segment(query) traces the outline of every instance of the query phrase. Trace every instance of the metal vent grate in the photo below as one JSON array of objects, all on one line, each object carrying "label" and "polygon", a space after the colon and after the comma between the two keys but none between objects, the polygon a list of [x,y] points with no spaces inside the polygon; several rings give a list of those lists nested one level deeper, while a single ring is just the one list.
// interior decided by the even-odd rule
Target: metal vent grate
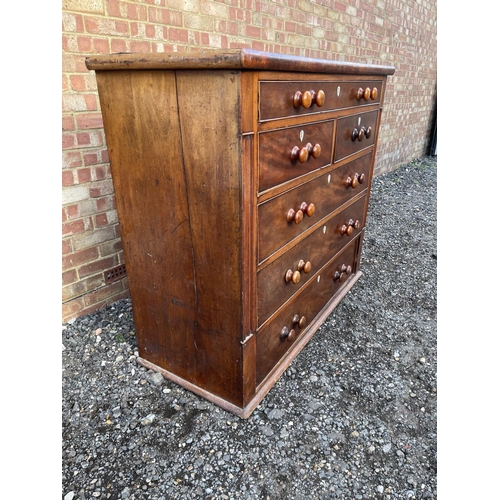
[{"label": "metal vent grate", "polygon": [[117,266],[104,272],[105,283],[108,284],[119,280],[126,276],[126,271],[125,264],[124,264]]}]

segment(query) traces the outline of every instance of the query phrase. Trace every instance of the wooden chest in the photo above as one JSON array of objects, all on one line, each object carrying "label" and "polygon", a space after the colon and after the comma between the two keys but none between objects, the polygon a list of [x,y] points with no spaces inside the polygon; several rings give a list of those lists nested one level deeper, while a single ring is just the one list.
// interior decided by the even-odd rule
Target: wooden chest
[{"label": "wooden chest", "polygon": [[175,54],[120,54],[87,57],[87,68],[95,70],[112,173],[141,363],[240,417],[247,418],[330,313],[359,278],[361,249],[387,75],[394,74],[394,67],[355,64],[271,54],[244,49]]}]

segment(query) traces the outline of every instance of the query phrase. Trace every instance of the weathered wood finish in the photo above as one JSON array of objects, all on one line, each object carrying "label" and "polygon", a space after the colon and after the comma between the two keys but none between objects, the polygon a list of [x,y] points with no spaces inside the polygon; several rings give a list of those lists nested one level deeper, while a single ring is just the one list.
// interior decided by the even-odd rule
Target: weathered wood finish
[{"label": "weathered wood finish", "polygon": [[[266,81],[260,83],[260,96],[259,117],[261,121],[311,114],[318,114],[333,110],[354,107],[359,107],[380,103],[380,93],[375,91],[373,99],[370,92],[370,98],[357,99],[357,93],[360,89],[380,89],[383,81],[365,81],[361,80],[349,81],[310,81],[306,80],[289,82],[277,81]],[[293,106],[293,97],[297,91],[304,93],[310,90],[316,92],[323,91],[325,95],[324,103],[320,106],[313,103],[308,109],[301,106],[297,107]]]},{"label": "weathered wood finish", "polygon": [[[259,361],[257,368],[257,383],[261,383],[273,367],[291,346],[287,340],[280,340],[279,333],[284,326],[290,330],[295,329],[297,337],[321,311],[336,292],[342,285],[341,281],[332,279],[335,271],[340,270],[342,264],[351,265],[353,269],[350,277],[354,277],[357,271],[355,264],[355,256],[359,239],[355,239],[335,258],[313,275],[307,285],[302,288],[299,293],[290,300],[271,321],[265,324],[259,331],[257,338],[257,357]],[[306,327],[302,329],[292,322],[295,315],[306,318]]]},{"label": "weathered wood finish", "polygon": [[[301,58],[238,49],[177,54],[120,54],[88,57],[87,67],[96,71],[138,341],[140,362],[227,410],[246,419],[358,278],[361,247],[386,78],[395,68]],[[371,137],[355,144],[347,134],[359,117],[373,128]]]},{"label": "weathered wood finish", "polygon": [[[368,187],[369,181],[369,171],[372,160],[372,152],[336,169],[328,171],[315,179],[299,186],[260,204],[258,208],[259,228],[259,262],[263,262],[268,257],[291,240],[305,232],[309,228],[316,224],[333,211],[338,208]],[[305,216],[299,224],[287,221],[286,214],[291,209],[298,210],[303,202],[315,204],[315,212],[311,217]],[[354,178],[355,174],[365,175],[365,180],[354,187],[345,185],[348,178]]]},{"label": "weathered wood finish", "polygon": [[[258,139],[259,143],[259,191],[263,191],[277,185],[331,163],[331,156],[333,136],[333,121],[330,121],[292,127],[266,132],[259,133]],[[321,152],[316,158],[311,155],[303,162],[298,159],[292,161],[291,154],[293,148],[304,149],[309,142],[313,147],[318,143],[321,148]]]},{"label": "weathered wood finish", "polygon": [[[334,216],[322,222],[317,229],[295,245],[288,251],[259,271],[257,278],[258,302],[258,320],[259,326],[290,297],[303,287],[325,263],[351,240],[357,236],[364,224],[364,216],[366,199],[362,197]],[[311,263],[311,272],[300,271],[300,279],[297,283],[284,281],[287,270],[297,271],[300,260]],[[351,219],[359,221],[360,227],[353,230],[350,235],[341,233],[341,228]]]}]

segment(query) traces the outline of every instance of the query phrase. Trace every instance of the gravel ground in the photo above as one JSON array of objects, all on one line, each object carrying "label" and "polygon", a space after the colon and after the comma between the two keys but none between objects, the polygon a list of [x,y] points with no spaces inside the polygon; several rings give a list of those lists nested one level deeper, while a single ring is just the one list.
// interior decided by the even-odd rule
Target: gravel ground
[{"label": "gravel ground", "polygon": [[437,296],[437,159],[424,156],[374,180],[362,259],[363,276],[334,311],[249,418],[242,420],[139,365],[130,300],[124,300],[62,326],[62,499],[92,499],[328,499],[437,499]]}]

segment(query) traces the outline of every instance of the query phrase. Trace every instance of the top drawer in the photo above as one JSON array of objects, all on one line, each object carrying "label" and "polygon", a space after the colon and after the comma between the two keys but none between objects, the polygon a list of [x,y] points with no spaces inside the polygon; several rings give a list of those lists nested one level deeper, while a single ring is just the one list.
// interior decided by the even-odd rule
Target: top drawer
[{"label": "top drawer", "polygon": [[260,81],[259,86],[259,121],[263,121],[281,118],[317,113],[339,109],[379,103],[382,89],[382,81]]}]

